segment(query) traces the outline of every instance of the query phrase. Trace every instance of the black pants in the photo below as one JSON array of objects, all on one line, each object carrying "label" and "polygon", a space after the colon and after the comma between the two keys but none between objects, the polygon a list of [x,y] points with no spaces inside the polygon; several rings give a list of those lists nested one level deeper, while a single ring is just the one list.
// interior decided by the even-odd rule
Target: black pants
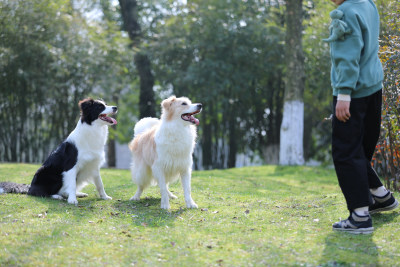
[{"label": "black pants", "polygon": [[[348,209],[352,210],[372,204],[372,197],[369,189],[382,186],[382,183],[371,165],[371,161],[380,133],[381,117],[382,95],[382,89],[377,92],[367,97],[351,99],[350,110],[351,118],[346,122],[342,122],[337,119],[335,115],[333,116],[332,125],[332,156],[339,184],[346,200]],[[333,115],[335,112],[337,98],[334,96],[333,105]]]}]

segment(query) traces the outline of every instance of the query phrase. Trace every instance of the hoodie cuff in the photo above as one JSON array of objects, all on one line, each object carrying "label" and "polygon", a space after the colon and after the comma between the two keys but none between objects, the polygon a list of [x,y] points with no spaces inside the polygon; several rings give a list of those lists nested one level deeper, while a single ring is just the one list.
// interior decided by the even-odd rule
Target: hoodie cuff
[{"label": "hoodie cuff", "polygon": [[342,89],[338,89],[338,94],[349,95],[351,95],[352,89],[346,88],[340,88]]},{"label": "hoodie cuff", "polygon": [[338,94],[337,100],[340,101],[348,101],[350,102],[351,100],[351,96],[346,94]]}]

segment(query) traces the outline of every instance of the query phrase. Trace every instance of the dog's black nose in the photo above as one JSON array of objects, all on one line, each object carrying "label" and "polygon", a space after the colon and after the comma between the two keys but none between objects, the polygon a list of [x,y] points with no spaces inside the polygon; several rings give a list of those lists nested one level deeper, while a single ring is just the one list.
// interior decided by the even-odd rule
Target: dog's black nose
[{"label": "dog's black nose", "polygon": [[113,112],[117,112],[118,108],[115,106],[112,107]]},{"label": "dog's black nose", "polygon": [[202,109],[202,104],[197,104],[197,108],[200,109]]}]

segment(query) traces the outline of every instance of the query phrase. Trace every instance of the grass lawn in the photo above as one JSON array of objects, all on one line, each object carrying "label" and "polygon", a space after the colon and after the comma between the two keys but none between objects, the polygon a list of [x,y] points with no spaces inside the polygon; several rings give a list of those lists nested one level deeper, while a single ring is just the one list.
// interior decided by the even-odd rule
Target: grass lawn
[{"label": "grass lawn", "polygon": [[[186,209],[180,182],[169,187],[179,199],[171,201],[171,211],[160,210],[160,195],[157,187],[153,187],[143,193],[143,200],[136,202],[128,201],[135,192],[136,186],[131,182],[129,170],[102,169],[101,173],[107,194],[114,198],[110,201],[98,199],[94,185],[87,186],[83,191],[89,194],[88,198],[78,199],[80,205],[72,206],[63,201],[12,194],[0,195],[0,266],[206,266],[400,266],[400,210],[374,215],[373,219],[375,231],[372,235],[354,235],[332,232],[331,225],[341,218],[347,218],[348,214],[333,170],[323,168],[263,166],[234,169],[194,172],[192,176],[192,197],[199,206],[196,210]],[[38,166],[23,164],[0,164],[0,181],[9,181],[29,183]]]}]

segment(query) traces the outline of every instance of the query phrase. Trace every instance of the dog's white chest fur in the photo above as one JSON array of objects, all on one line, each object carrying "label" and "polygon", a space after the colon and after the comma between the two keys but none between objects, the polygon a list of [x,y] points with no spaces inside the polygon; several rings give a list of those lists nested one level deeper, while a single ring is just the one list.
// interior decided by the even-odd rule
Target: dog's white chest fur
[{"label": "dog's white chest fur", "polygon": [[162,123],[156,133],[155,138],[156,148],[158,157],[157,161],[161,162],[165,167],[165,170],[171,175],[175,175],[179,174],[182,170],[192,165],[192,156],[195,144],[196,134],[196,128],[193,126],[177,127],[172,123]]},{"label": "dog's white chest fur", "polygon": [[[78,148],[78,154],[77,169],[79,170],[88,164],[94,164],[99,166],[105,162],[105,158],[104,147],[105,146],[108,134],[108,127],[105,125],[96,125],[96,123],[90,126],[86,124],[82,124],[78,122],[78,124],[74,131],[71,133],[67,140],[73,141]],[[96,130],[92,130],[95,126]]]}]

